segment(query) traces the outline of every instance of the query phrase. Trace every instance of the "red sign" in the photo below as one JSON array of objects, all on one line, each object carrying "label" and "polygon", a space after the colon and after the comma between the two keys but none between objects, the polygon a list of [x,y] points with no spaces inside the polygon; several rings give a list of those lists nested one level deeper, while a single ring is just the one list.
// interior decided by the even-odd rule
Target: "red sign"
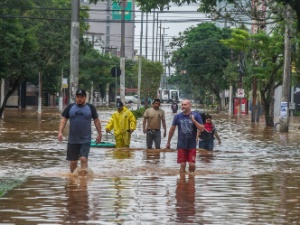
[{"label": "red sign", "polygon": [[234,101],[233,108],[234,106],[233,111],[234,115],[238,115],[239,111],[241,112],[241,115],[247,115],[248,113],[248,102],[247,98],[233,98]]}]

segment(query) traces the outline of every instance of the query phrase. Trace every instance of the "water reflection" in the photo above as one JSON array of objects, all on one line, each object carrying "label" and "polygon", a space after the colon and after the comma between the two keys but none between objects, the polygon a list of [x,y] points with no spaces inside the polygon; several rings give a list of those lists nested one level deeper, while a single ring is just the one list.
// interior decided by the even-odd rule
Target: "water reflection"
[{"label": "water reflection", "polygon": [[198,158],[200,158],[201,162],[207,163],[211,163],[212,159],[213,161],[214,155],[215,153],[216,155],[216,151],[209,151],[205,150],[201,150],[196,154],[198,154]]},{"label": "water reflection", "polygon": [[148,149],[144,151],[145,157],[144,157],[147,163],[152,164],[158,164],[160,161],[160,151],[159,149],[155,150],[157,149]]},{"label": "water reflection", "polygon": [[[289,134],[273,132],[272,128],[265,128],[264,124],[250,124],[250,117],[244,117],[237,120],[224,114],[213,114],[216,125],[222,138],[222,143],[212,152],[198,150],[195,177],[178,177],[177,150],[156,149],[149,150],[145,149],[145,137],[140,126],[132,137],[131,149],[92,149],[89,164],[95,175],[93,181],[68,177],[68,166],[65,157],[66,143],[57,142],[57,130],[61,113],[55,110],[39,114],[26,110],[7,109],[4,121],[0,119],[0,187],[8,190],[0,199],[0,224],[28,225],[47,224],[199,224],[285,224],[298,224],[300,220],[300,170],[299,163],[300,159],[299,118],[291,118],[291,125]],[[100,116],[103,127],[114,109],[101,111]],[[166,110],[167,127],[171,126],[172,116],[168,106]],[[172,148],[176,147],[177,139],[172,138]],[[167,139],[162,140],[162,148]],[[16,181],[16,185],[10,181]]]},{"label": "water reflection", "polygon": [[88,220],[89,218],[89,214],[90,210],[88,198],[87,181],[85,178],[79,179],[71,176],[67,178],[66,186],[65,184],[66,198],[67,203],[66,206],[66,210],[67,210],[64,217],[64,222],[74,224],[83,223],[83,222]]},{"label": "water reflection", "polygon": [[185,223],[193,223],[195,218],[194,217],[196,211],[195,208],[195,192],[196,194],[195,185],[195,177],[193,176],[188,176],[186,179],[186,175],[180,175],[180,177],[177,181],[176,194],[175,199],[176,197],[176,213],[177,217],[176,222]]}]

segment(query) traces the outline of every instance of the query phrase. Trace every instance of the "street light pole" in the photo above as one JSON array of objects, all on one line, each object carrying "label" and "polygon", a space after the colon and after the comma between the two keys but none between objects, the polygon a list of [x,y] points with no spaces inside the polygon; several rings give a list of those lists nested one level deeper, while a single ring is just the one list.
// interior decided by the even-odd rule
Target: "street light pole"
[{"label": "street light pole", "polygon": [[141,24],[140,41],[140,49],[139,62],[138,79],[138,102],[137,109],[141,108],[140,107],[141,100],[140,96],[141,82],[142,65],[142,47],[143,41],[142,43],[143,35],[143,17],[144,13],[142,11],[141,16]]},{"label": "street light pole", "polygon": [[121,73],[120,80],[120,98],[123,103],[125,103],[125,5],[126,1],[122,1],[122,11],[121,28],[121,39],[120,64]]},{"label": "street light pole", "polygon": [[79,32],[80,28],[79,17],[79,0],[72,0],[72,7],[71,28],[71,39],[70,60],[70,75],[69,96],[69,102],[72,103],[75,101],[75,93],[78,87],[79,67]]}]

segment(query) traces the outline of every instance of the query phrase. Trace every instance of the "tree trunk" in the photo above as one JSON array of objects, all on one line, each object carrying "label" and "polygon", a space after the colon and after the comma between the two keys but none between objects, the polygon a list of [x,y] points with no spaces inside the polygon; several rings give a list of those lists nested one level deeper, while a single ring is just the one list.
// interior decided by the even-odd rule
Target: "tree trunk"
[{"label": "tree trunk", "polygon": [[3,116],[4,110],[9,97],[13,94],[20,84],[20,80],[19,78],[17,79],[12,83],[12,87],[10,89],[6,94],[4,98],[3,103],[1,106],[0,111],[0,118],[4,118],[1,116]]},{"label": "tree trunk", "polygon": [[[271,78],[270,80],[271,80],[269,85],[268,91],[261,90],[262,102],[262,103],[264,107],[265,122],[267,127],[273,127],[274,125],[274,97],[273,99],[275,87],[274,79]],[[273,77],[273,76],[274,75],[270,76]]]}]

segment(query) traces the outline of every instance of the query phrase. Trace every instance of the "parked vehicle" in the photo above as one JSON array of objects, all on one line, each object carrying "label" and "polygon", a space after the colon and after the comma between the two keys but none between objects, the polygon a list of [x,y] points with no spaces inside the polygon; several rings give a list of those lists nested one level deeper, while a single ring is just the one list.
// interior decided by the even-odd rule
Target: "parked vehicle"
[{"label": "parked vehicle", "polygon": [[160,98],[162,102],[165,102],[170,103],[174,101],[178,103],[180,102],[179,99],[180,99],[179,96],[179,90],[175,89],[161,89],[160,94]]},{"label": "parked vehicle", "polygon": [[[137,95],[133,95],[135,96],[125,96],[125,104],[137,103],[138,102],[138,98]],[[117,96],[117,100],[120,100],[120,96]]]}]

